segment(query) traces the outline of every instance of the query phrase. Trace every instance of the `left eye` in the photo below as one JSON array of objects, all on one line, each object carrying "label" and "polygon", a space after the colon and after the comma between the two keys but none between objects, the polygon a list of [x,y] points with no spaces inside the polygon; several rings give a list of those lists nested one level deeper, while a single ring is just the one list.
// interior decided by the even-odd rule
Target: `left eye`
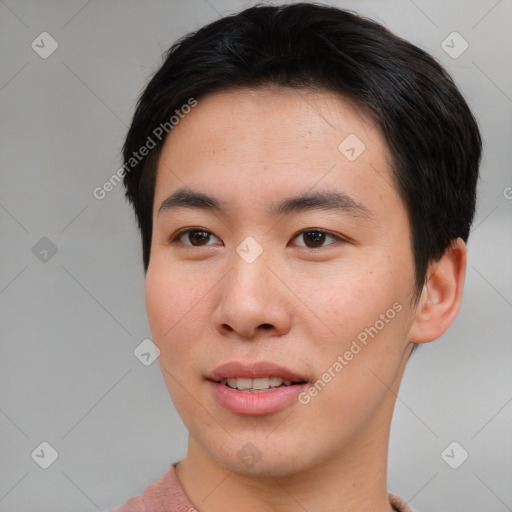
[{"label": "left eye", "polygon": [[[218,238],[209,231],[202,229],[186,229],[178,233],[172,240],[173,241],[179,240],[182,244],[194,247],[198,247],[212,245],[207,243],[213,238],[218,240]],[[310,248],[318,248],[324,246],[327,239],[331,238],[334,242],[342,240],[340,237],[320,229],[309,229],[299,233],[291,240],[300,239],[302,236],[303,244],[298,244],[298,246]],[[187,240],[191,243],[187,243],[183,240]]]},{"label": "left eye", "polygon": [[309,230],[305,230],[298,234],[295,238],[300,238],[301,236],[303,240],[308,242],[303,244],[304,245],[299,244],[299,246],[311,248],[317,248],[322,246],[327,238],[331,238],[335,241],[341,240],[341,238],[325,231],[316,229]]}]

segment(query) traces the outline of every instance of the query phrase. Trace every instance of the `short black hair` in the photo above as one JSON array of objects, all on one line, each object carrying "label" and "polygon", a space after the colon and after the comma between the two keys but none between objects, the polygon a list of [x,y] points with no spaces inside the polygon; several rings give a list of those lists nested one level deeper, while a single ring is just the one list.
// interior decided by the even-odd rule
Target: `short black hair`
[{"label": "short black hair", "polygon": [[353,101],[376,122],[383,134],[392,158],[391,164],[393,180],[407,210],[411,226],[416,285],[412,298],[417,300],[425,281],[429,263],[438,260],[458,237],[467,242],[475,211],[476,193],[482,144],[477,123],[465,100],[449,75],[437,61],[422,49],[395,35],[382,25],[350,11],[315,3],[297,3],[278,6],[260,4],[215,21],[181,38],[165,52],[162,66],[156,71],[140,96],[123,148],[125,195],[133,206],[142,236],[144,270],[148,269],[152,232],[152,214],[157,165],[165,137],[160,137],[145,157],[134,160],[133,156],[164,124],[192,98],[196,101],[210,93],[238,88],[253,88],[269,85],[330,91]]}]

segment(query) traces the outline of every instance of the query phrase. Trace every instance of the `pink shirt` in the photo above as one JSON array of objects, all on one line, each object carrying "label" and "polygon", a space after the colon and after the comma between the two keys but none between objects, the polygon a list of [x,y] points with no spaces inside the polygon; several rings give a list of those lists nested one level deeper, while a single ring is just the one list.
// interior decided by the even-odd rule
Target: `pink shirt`
[{"label": "pink shirt", "polygon": [[[113,512],[199,512],[193,505],[187,497],[176,476],[175,469],[176,462],[171,465],[168,471],[158,481],[147,486],[141,495],[133,497],[120,507],[110,511]],[[414,512],[407,504],[404,500],[388,492],[389,501],[393,508],[397,512]]]}]

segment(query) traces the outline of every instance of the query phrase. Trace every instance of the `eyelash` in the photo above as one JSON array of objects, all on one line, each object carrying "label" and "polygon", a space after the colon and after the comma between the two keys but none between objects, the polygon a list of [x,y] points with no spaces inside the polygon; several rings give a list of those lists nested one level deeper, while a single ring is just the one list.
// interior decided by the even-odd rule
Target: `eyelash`
[{"label": "eyelash", "polygon": [[[292,240],[303,234],[308,233],[320,233],[328,236],[336,240],[334,243],[328,244],[320,247],[316,247],[298,246],[306,249],[316,250],[324,248],[337,242],[347,242],[348,240],[340,235],[336,235],[329,231],[323,229],[317,228],[309,228],[296,233],[292,238]],[[178,242],[187,247],[192,249],[204,247],[208,247],[210,245],[196,246],[189,244],[185,244],[178,239],[182,238],[185,235],[192,232],[203,232],[215,236],[213,233],[206,229],[202,228],[187,228],[178,231],[177,233],[169,238],[169,242],[172,243]]]}]

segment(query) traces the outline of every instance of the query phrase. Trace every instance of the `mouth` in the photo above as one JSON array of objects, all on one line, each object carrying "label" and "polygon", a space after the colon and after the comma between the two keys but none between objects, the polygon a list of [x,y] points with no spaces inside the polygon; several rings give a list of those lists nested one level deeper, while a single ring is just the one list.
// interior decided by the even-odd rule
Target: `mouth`
[{"label": "mouth", "polygon": [[224,385],[232,389],[235,389],[242,392],[255,393],[267,392],[271,390],[300,384],[304,384],[308,381],[303,380],[299,381],[285,380],[283,378],[276,376],[271,376],[267,377],[261,377],[250,379],[252,378],[236,377],[224,378],[216,382]]},{"label": "mouth", "polygon": [[217,366],[211,373],[206,376],[207,379],[241,391],[248,391],[257,392],[275,388],[297,384],[302,384],[308,382],[307,378],[290,369],[268,361],[260,361],[248,363],[233,361]]},{"label": "mouth", "polygon": [[219,366],[208,375],[206,379],[218,403],[232,413],[243,415],[263,415],[277,412],[291,405],[296,401],[299,394],[309,385],[309,381],[303,376],[285,367],[266,361],[260,361],[247,364],[239,362],[230,362]]}]

